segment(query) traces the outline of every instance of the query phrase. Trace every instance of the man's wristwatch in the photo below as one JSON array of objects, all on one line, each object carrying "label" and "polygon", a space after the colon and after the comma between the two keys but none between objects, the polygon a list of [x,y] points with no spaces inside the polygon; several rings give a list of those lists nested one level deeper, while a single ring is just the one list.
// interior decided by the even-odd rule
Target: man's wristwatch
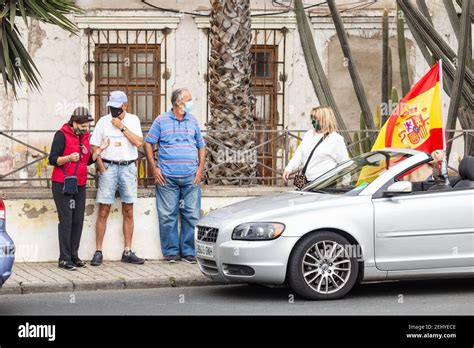
[{"label": "man's wristwatch", "polygon": [[125,125],[122,129],[121,127],[121,132],[125,132],[127,129],[127,128]]}]

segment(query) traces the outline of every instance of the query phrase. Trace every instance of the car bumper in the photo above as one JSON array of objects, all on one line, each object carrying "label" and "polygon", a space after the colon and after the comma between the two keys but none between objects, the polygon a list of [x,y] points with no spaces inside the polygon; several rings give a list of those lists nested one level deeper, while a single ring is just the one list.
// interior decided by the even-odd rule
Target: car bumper
[{"label": "car bumper", "polygon": [[15,258],[15,246],[13,242],[4,229],[0,229],[0,288],[4,284],[11,275],[11,273]]},{"label": "car bumper", "polygon": [[8,279],[11,275],[11,271],[7,272],[5,272],[1,275],[0,276],[0,287],[4,286],[3,285]]},{"label": "car bumper", "polygon": [[197,258],[200,269],[202,273],[214,281],[223,282],[261,283],[274,284],[281,284],[285,282],[287,265],[290,253],[293,247],[297,241],[299,237],[282,237],[268,241],[243,241],[231,240],[213,245],[213,257],[206,257],[198,254]]},{"label": "car bumper", "polygon": [[11,275],[11,273],[14,261],[14,257],[12,256],[2,256],[4,255],[0,256],[0,287],[6,282]]}]

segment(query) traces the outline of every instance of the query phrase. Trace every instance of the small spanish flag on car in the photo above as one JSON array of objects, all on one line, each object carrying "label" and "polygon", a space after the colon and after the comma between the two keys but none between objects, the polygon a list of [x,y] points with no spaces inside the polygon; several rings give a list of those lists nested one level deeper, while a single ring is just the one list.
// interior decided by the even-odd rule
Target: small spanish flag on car
[{"label": "small spanish flag on car", "polygon": [[395,108],[387,121],[380,131],[378,136],[372,148],[374,150],[386,147],[394,147],[415,149],[429,153],[435,150],[444,149],[446,144],[445,134],[443,130],[442,105],[441,98],[442,88],[441,61],[439,61],[419,80]]}]

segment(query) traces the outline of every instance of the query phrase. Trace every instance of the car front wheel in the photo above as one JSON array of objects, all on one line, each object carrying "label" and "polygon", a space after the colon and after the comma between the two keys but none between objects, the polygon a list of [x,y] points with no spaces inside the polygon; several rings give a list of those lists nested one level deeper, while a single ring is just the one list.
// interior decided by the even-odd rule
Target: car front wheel
[{"label": "car front wheel", "polygon": [[289,260],[288,273],[288,282],[292,289],[299,295],[305,298],[313,300],[328,300],[337,299],[347,294],[356,283],[359,266],[354,246],[345,238],[334,232],[325,231],[312,233],[305,236],[301,239],[295,247]]}]

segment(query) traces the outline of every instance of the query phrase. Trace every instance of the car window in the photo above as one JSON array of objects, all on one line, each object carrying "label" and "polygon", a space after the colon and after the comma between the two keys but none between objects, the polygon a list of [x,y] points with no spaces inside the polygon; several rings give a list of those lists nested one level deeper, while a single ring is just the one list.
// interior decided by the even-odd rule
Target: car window
[{"label": "car window", "polygon": [[411,156],[409,155],[396,152],[380,151],[370,153],[361,155],[347,161],[339,165],[316,179],[306,186],[302,191],[331,193],[338,194],[344,194],[350,192],[356,194],[393,166]]}]

